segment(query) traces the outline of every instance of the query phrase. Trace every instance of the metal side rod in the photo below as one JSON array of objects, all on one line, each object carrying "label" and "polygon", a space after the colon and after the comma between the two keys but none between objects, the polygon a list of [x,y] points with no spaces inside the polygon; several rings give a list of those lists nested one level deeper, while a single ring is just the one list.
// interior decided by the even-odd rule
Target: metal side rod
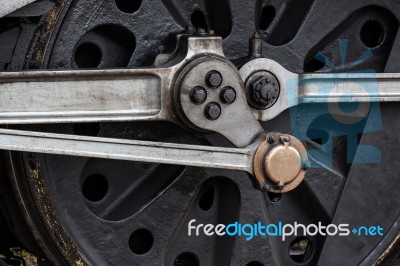
[{"label": "metal side rod", "polygon": [[20,8],[29,4],[36,1],[37,0],[11,0],[13,1],[7,0],[0,0],[0,18],[15,11]]},{"label": "metal side rod", "polygon": [[88,137],[17,130],[5,129],[0,129],[0,149],[7,150],[29,152],[52,154],[112,159],[168,164],[184,165],[202,167],[207,167],[223,169],[242,170],[252,173],[252,165],[255,149],[248,148],[240,149],[177,144],[143,141],[112,139],[108,138]]},{"label": "metal side rod", "polygon": [[157,66],[162,61],[167,67],[124,69],[98,70],[44,71],[0,72],[0,124],[31,124],[54,123],[89,122],[111,122],[149,120],[162,120],[175,121],[174,102],[172,98],[175,86],[174,81],[180,73],[182,66],[200,57],[210,60],[215,57],[223,58],[222,38],[211,36],[190,36],[182,39],[178,46],[177,51],[169,55],[160,55]]},{"label": "metal side rod", "polygon": [[400,73],[337,73],[333,74],[317,74],[301,75],[299,79],[299,103],[310,103],[317,102],[321,103],[328,102],[389,102],[387,101],[395,102],[400,101]]},{"label": "metal side rod", "polygon": [[71,71],[37,71],[15,72],[0,72],[0,124],[23,124],[46,123],[123,121],[144,120],[159,120],[168,119],[170,114],[168,108],[164,108],[171,101],[169,92],[171,68],[155,68],[152,69],[89,70]]},{"label": "metal side rod", "polygon": [[[253,77],[268,72],[275,76],[279,84],[279,95],[273,105],[267,109],[263,110],[253,109],[253,113],[258,120],[263,121],[267,121],[272,119],[287,109],[302,103],[338,103],[361,102],[396,102],[400,101],[400,73],[358,73],[354,72],[350,73],[329,73],[307,74],[296,74],[291,72],[284,68],[278,63],[269,59],[261,58],[250,61],[239,70],[243,80],[247,82],[245,88],[249,90],[254,89],[254,85],[251,81],[258,82]],[[267,84],[261,89],[261,100],[268,101],[271,88]],[[265,90],[264,97],[262,94]]]}]

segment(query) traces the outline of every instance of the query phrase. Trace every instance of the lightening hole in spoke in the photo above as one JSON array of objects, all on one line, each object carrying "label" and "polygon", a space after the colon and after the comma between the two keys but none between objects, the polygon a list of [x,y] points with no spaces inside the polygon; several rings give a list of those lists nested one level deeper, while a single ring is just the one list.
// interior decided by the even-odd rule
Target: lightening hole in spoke
[{"label": "lightening hole in spoke", "polygon": [[73,125],[73,130],[74,134],[84,136],[92,136],[94,137],[99,135],[100,129],[100,124],[98,123],[77,123]]},{"label": "lightening hole in spoke", "polygon": [[264,264],[258,261],[252,261],[248,263],[247,262],[246,266],[263,266]]},{"label": "lightening hole in spoke", "polygon": [[149,230],[145,229],[142,228],[135,231],[134,231],[130,237],[129,242],[129,247],[133,253],[140,255],[142,255],[150,251],[153,245],[154,239],[152,234]]},{"label": "lightening hole in spoke", "polygon": [[276,202],[280,201],[282,197],[282,193],[267,192],[268,197],[272,202]]},{"label": "lightening hole in spoke", "polygon": [[177,256],[174,262],[174,266],[197,266],[199,265],[199,261],[196,255],[192,253],[188,252],[186,252]]},{"label": "lightening hole in spoke", "polygon": [[313,58],[307,62],[304,66],[304,72],[308,72],[308,73],[312,72],[316,72],[323,69],[326,65],[325,63],[320,60],[317,59],[317,58]]},{"label": "lightening hole in spoke", "polygon": [[213,205],[214,200],[214,196],[215,192],[213,187],[211,186],[207,186],[202,193],[202,194],[199,200],[199,206],[203,211],[207,211],[211,209]]},{"label": "lightening hole in spoke", "polygon": [[327,131],[315,128],[309,128],[306,135],[311,141],[319,145],[325,145],[329,140],[330,135],[329,134]]},{"label": "lightening hole in spoke", "polygon": [[103,55],[101,50],[96,44],[88,42],[89,43],[84,43],[79,45],[76,49],[74,55],[74,59],[77,66],[82,69],[85,68],[97,68],[101,64],[102,58]]},{"label": "lightening hole in spoke", "polygon": [[139,10],[140,7],[142,2],[141,0],[116,0],[115,2],[119,10],[125,13],[133,13]]},{"label": "lightening hole in spoke", "polygon": [[276,12],[275,8],[271,5],[266,5],[262,10],[259,23],[259,29],[264,31],[268,29],[275,17]]},{"label": "lightening hole in spoke", "polygon": [[366,47],[370,48],[374,48],[378,46],[383,42],[384,36],[384,30],[381,24],[376,20],[372,19],[364,23],[364,24],[361,29],[360,36],[361,40]]},{"label": "lightening hole in spoke", "polygon": [[207,30],[208,28],[208,27],[204,13],[202,11],[198,10],[198,11],[193,12],[191,16],[191,20],[193,27],[198,28],[204,29]]},{"label": "lightening hole in spoke", "polygon": [[109,186],[107,178],[100,174],[92,174],[85,178],[85,179],[82,185],[82,192],[86,199],[93,202],[98,202],[100,201],[107,195]]},{"label": "lightening hole in spoke", "polygon": [[302,237],[298,237],[292,241],[289,247],[289,254],[292,260],[297,263],[303,263],[308,261],[311,257],[313,252],[312,251],[312,247],[311,242],[308,238]]}]

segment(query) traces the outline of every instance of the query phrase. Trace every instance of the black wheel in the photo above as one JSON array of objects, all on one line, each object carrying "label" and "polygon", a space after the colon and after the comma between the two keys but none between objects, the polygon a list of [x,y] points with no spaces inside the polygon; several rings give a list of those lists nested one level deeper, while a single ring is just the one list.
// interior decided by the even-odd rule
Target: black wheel
[{"label": "black wheel", "polygon": [[[397,139],[400,117],[398,103],[369,104],[361,117],[357,111],[359,106],[340,106],[334,113],[327,104],[300,105],[263,124],[265,129],[294,135],[307,144],[312,163],[304,182],[293,191],[283,194],[264,193],[254,189],[248,175],[242,172],[28,153],[5,152],[3,160],[21,212],[37,244],[23,236],[16,237],[27,247],[54,264],[87,265],[310,265],[367,265],[392,261],[397,239],[400,208],[399,156],[400,145]],[[114,0],[110,1],[62,0],[39,2],[0,20],[0,67],[3,71],[29,69],[71,69],[151,66],[158,53],[172,51],[176,44],[173,36],[192,27],[212,30],[224,39],[224,54],[239,67],[248,53],[248,41],[255,29],[260,31],[263,42],[264,56],[276,61],[292,72],[344,72],[355,71],[400,72],[398,36],[400,7],[395,1],[262,0],[257,1],[231,0],[178,1],[172,0]],[[352,233],[348,236],[290,236],[284,241],[277,237],[255,237],[249,242],[245,236],[188,236],[188,222],[195,219],[197,224],[261,223],[346,224],[352,229],[362,226],[381,226],[384,235],[362,236]],[[115,123],[44,125],[39,129],[57,133],[221,146],[230,144],[217,134],[199,135],[169,123],[142,122],[138,123]]]}]

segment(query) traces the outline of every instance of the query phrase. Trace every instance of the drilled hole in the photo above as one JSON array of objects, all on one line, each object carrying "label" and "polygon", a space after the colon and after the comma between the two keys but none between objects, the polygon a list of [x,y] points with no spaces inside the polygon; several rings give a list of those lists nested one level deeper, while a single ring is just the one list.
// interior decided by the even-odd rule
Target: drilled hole
[{"label": "drilled hole", "polygon": [[207,30],[208,28],[205,16],[203,12],[199,10],[194,12],[193,12],[191,16],[191,20],[193,27],[198,28],[204,29]]},{"label": "drilled hole", "polygon": [[258,261],[252,261],[248,263],[247,262],[246,266],[263,266],[264,264]]},{"label": "drilled hole", "polygon": [[379,46],[383,41],[384,37],[384,30],[382,26],[378,21],[374,20],[370,20],[366,22],[365,22],[361,29],[360,35],[361,39],[365,46],[372,48]]},{"label": "drilled hole", "polygon": [[207,186],[202,193],[202,194],[199,200],[199,206],[202,210],[206,211],[210,209],[213,205],[214,199],[214,188],[211,186]]},{"label": "drilled hole", "polygon": [[84,136],[98,136],[99,134],[100,128],[100,124],[98,123],[78,123],[73,125],[73,130],[74,134]]},{"label": "drilled hole", "polygon": [[307,62],[304,66],[304,71],[307,72],[315,72],[320,70],[324,68],[326,65],[325,63],[321,61],[316,58],[313,58]]},{"label": "drilled hole", "polygon": [[92,43],[83,43],[78,46],[75,51],[74,56],[75,61],[76,65],[80,68],[98,68],[102,60],[102,52],[101,50],[96,44]]},{"label": "drilled hole", "polygon": [[263,9],[261,13],[259,24],[259,29],[264,31],[268,29],[275,17],[276,12],[275,8],[271,5],[266,5]]},{"label": "drilled hole", "polygon": [[174,262],[174,266],[197,266],[199,265],[199,261],[196,255],[192,253],[188,252],[186,252],[177,256],[177,257]]},{"label": "drilled hole", "polygon": [[289,247],[289,254],[291,258],[294,262],[301,263],[307,262],[311,257],[313,252],[312,253],[312,248],[310,240],[304,237],[299,237],[292,241],[292,242]]},{"label": "drilled hole", "polygon": [[139,9],[141,5],[141,0],[115,0],[115,2],[119,10],[125,13],[133,13],[139,10]]},{"label": "drilled hole", "polygon": [[280,201],[280,200],[282,197],[282,193],[267,192],[267,194],[269,198],[272,202],[276,202]]},{"label": "drilled hole", "polygon": [[152,247],[154,240],[152,233],[149,230],[145,229],[139,229],[135,231],[134,231],[130,237],[129,242],[129,246],[132,252],[136,254],[141,255],[146,253],[149,252]]},{"label": "drilled hole", "polygon": [[98,174],[93,174],[87,177],[86,177],[83,183],[82,188],[83,195],[90,201],[97,202],[101,200],[107,195],[108,191],[108,187],[109,187],[107,179],[102,175]]}]

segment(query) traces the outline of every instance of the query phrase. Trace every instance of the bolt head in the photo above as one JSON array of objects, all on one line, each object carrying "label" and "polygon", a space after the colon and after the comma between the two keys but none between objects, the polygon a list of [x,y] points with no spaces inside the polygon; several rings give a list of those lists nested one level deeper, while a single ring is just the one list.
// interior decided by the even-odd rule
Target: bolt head
[{"label": "bolt head", "polygon": [[271,186],[267,183],[265,182],[263,186],[262,187],[262,191],[264,192],[268,192],[271,188]]},{"label": "bolt head", "polygon": [[275,143],[275,136],[273,135],[268,135],[267,138],[268,143],[271,144]]},{"label": "bolt head", "polygon": [[212,120],[216,120],[220,117],[221,113],[221,109],[220,106],[216,103],[214,102],[212,102],[206,105],[204,113],[207,119]]},{"label": "bolt head", "polygon": [[206,29],[201,28],[197,28],[197,34],[200,35],[206,35],[207,33],[206,34]]},{"label": "bolt head", "polygon": [[220,73],[216,71],[210,71],[206,76],[206,82],[208,86],[212,88],[216,88],[220,86],[222,82],[222,77]]},{"label": "bolt head", "polygon": [[278,99],[280,93],[280,89],[276,79],[272,74],[260,76],[253,80],[249,85],[249,102],[254,108],[259,109],[266,109],[270,107],[275,104]]},{"label": "bolt head", "polygon": [[195,28],[191,26],[187,26],[186,28],[186,32],[187,32],[191,34],[192,34],[196,32],[196,29]]},{"label": "bolt head", "polygon": [[236,97],[236,91],[231,87],[226,87],[221,91],[220,95],[220,99],[223,103],[227,104],[231,104],[235,101]]},{"label": "bolt head", "polygon": [[192,102],[192,103],[197,104],[201,104],[205,102],[207,98],[207,93],[205,89],[201,87],[197,86],[192,89],[190,94],[190,98]]}]

